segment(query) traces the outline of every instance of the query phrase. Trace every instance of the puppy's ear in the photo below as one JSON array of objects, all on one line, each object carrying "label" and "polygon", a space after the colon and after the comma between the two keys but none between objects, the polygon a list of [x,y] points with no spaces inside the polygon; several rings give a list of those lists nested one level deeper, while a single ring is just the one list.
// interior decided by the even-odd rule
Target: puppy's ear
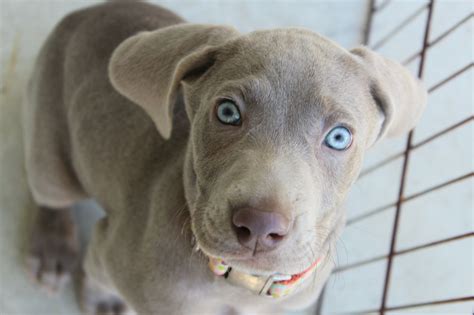
[{"label": "puppy's ear", "polygon": [[412,76],[410,72],[398,63],[383,57],[372,51],[364,47],[359,47],[350,51],[363,65],[369,74],[370,93],[374,104],[380,108],[384,117],[378,137],[380,139],[386,136],[399,136],[413,129],[418,121],[426,105],[427,99],[427,92],[419,80]]},{"label": "puppy's ear", "polygon": [[176,100],[180,82],[188,76],[195,76],[203,73],[212,66],[214,57],[215,47],[238,35],[237,31],[230,27],[206,25],[181,24],[149,32],[143,32],[129,38],[120,44],[113,53],[109,65],[109,76],[112,84],[116,90],[129,99],[139,105],[150,115],[163,138],[167,139],[171,136],[173,106]]}]

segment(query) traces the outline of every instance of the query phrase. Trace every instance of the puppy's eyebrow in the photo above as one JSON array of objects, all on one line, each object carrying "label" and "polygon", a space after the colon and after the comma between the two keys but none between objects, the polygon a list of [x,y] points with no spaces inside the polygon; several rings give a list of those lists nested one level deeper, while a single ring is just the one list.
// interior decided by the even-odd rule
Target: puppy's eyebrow
[{"label": "puppy's eyebrow", "polygon": [[216,92],[216,96],[233,98],[235,96],[240,97],[238,98],[244,99],[245,95],[245,88],[243,88],[242,84],[238,84],[237,82],[234,82],[230,83],[220,87]]},{"label": "puppy's eyebrow", "polygon": [[329,113],[325,118],[325,125],[328,126],[332,126],[338,124],[346,124],[350,126],[354,126],[355,125],[355,121],[354,117],[347,112],[339,110]]},{"label": "puppy's eyebrow", "polygon": [[265,83],[261,79],[257,78],[251,78],[247,77],[244,79],[230,81],[222,85],[216,92],[216,96],[226,97],[237,97],[246,104],[250,104],[254,99],[255,95],[265,93],[268,89]]},{"label": "puppy's eyebrow", "polygon": [[324,119],[325,126],[331,126],[338,123],[343,123],[347,124],[351,126],[355,125],[356,121],[356,116],[358,116],[358,112],[357,107],[353,107],[355,113],[345,110],[344,106],[338,102],[331,96],[324,96],[320,95],[316,97],[321,108],[321,112],[319,113]]}]

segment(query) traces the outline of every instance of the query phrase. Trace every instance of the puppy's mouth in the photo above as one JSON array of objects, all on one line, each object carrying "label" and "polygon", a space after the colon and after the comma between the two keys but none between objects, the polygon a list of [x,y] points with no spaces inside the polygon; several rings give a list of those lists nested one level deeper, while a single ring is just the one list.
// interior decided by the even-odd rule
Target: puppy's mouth
[{"label": "puppy's mouth", "polygon": [[293,234],[288,238],[284,240],[281,246],[265,250],[256,250],[256,248],[250,248],[238,243],[236,239],[232,236],[233,231],[225,225],[221,225],[215,224],[215,221],[208,218],[205,211],[195,211],[192,220],[191,230],[193,235],[195,249],[197,249],[209,259],[214,261],[218,259],[226,266],[243,273],[261,276],[269,276],[277,274],[288,276],[296,276],[303,273],[316,262],[327,255],[331,241],[332,229],[328,229],[327,235],[307,232],[305,235]]},{"label": "puppy's mouth", "polygon": [[299,255],[284,255],[279,257],[278,253],[266,252],[267,251],[254,252],[241,248],[235,252],[230,252],[220,253],[213,248],[202,247],[195,239],[194,250],[202,253],[209,261],[211,269],[215,274],[216,268],[224,272],[224,266],[248,274],[260,276],[283,275],[287,278],[305,273],[309,268],[320,261],[326,256],[328,251],[327,242],[320,248],[314,248],[307,252],[308,247],[302,247],[305,251],[301,250]]},{"label": "puppy's mouth", "polygon": [[[319,259],[325,256],[328,249],[329,236],[322,241],[315,240],[301,244],[297,248],[293,246],[285,246],[271,250],[255,250],[237,245],[236,242],[221,241],[221,242],[214,241],[213,233],[201,233],[204,231],[198,231],[197,235],[192,228],[194,245],[195,250],[200,252],[210,260],[214,260],[219,259],[225,265],[235,270],[249,274],[261,276],[268,276],[276,274],[291,276],[301,274]],[[287,240],[289,241],[298,242],[294,240]]]}]

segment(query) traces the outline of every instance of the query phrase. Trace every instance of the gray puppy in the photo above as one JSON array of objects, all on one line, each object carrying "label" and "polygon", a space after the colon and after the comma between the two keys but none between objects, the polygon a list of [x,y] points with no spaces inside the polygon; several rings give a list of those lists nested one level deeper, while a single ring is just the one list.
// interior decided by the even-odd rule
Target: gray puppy
[{"label": "gray puppy", "polygon": [[108,215],[97,223],[83,264],[82,305],[85,311],[124,313],[127,309],[144,314],[210,314],[226,312],[279,312],[307,307],[316,300],[333,267],[331,252],[345,222],[343,203],[349,189],[358,176],[365,151],[385,136],[402,134],[413,128],[425,105],[427,92],[402,66],[362,47],[348,51],[327,39],[308,30],[294,28],[259,31],[243,34],[227,26],[188,24],[170,11],[144,3],[119,2],[103,4],[72,13],[59,23],[41,50],[28,90],[24,113],[27,173],[31,190],[39,209],[33,233],[29,263],[31,271],[44,286],[57,290],[74,268],[78,250],[76,231],[70,212],[71,205],[86,198],[95,198]]}]

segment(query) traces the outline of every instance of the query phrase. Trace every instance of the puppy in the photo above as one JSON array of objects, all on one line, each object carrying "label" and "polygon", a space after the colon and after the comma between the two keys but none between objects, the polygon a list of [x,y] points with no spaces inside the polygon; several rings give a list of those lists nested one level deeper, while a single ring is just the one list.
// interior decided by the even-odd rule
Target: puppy
[{"label": "puppy", "polygon": [[30,189],[39,209],[33,232],[29,262],[30,270],[42,285],[56,290],[74,269],[78,250],[75,227],[70,212],[71,206],[86,198],[93,198],[104,208],[107,215],[97,223],[82,266],[81,305],[89,313],[134,311],[143,314],[275,313],[304,308],[315,302],[333,267],[331,252],[345,222],[344,199],[359,173],[366,150],[385,137],[403,134],[413,128],[426,103],[426,91],[402,66],[363,47],[348,51],[314,32],[298,28],[267,30],[243,34],[228,26],[189,24],[165,9],[140,2],[120,2],[103,4],[72,13],[60,22],[42,48],[29,84],[24,113],[26,164]]}]

